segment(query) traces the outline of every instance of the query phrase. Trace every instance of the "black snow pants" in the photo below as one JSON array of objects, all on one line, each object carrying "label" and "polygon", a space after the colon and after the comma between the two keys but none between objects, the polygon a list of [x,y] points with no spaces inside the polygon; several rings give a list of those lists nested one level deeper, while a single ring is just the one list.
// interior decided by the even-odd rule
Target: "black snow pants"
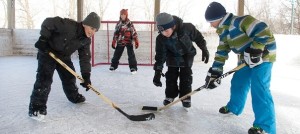
[{"label": "black snow pants", "polygon": [[[64,68],[51,57],[47,54],[44,54],[39,52],[38,55],[38,67],[36,76],[36,80],[34,84],[33,91],[32,91],[30,103],[37,105],[46,106],[46,105],[51,88],[51,85],[53,81],[53,76],[55,69],[56,69],[60,78],[62,82],[62,86],[65,94],[69,101],[75,103],[76,98],[79,93],[78,92],[78,88],[76,85],[76,80],[75,76],[74,76]],[[70,57],[61,59],[62,61],[72,69],[75,71],[75,69]]]},{"label": "black snow pants", "polygon": [[[166,73],[166,87],[165,92],[166,98],[176,98],[179,94],[179,97],[181,97],[191,92],[192,90],[192,79],[193,81],[192,75],[192,71],[191,67],[168,67],[168,71]],[[179,76],[179,89],[177,83],[177,82]],[[186,98],[189,99],[190,99],[190,97]]]},{"label": "black snow pants", "polygon": [[127,48],[128,60],[129,64],[129,68],[132,69],[132,68],[136,70],[137,70],[137,63],[134,51],[134,48],[132,44],[123,45],[119,44],[116,47],[113,57],[111,61],[111,66],[115,68],[115,69],[118,68],[119,62],[120,59],[122,55],[125,48],[125,47]]}]

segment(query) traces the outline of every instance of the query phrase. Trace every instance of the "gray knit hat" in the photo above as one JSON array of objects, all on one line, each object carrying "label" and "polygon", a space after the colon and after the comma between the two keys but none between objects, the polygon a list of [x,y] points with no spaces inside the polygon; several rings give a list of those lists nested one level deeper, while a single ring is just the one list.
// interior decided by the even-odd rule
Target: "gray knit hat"
[{"label": "gray knit hat", "polygon": [[173,15],[171,15],[167,13],[161,13],[157,15],[156,18],[157,29],[161,32],[174,26],[175,24],[175,22],[172,16]]},{"label": "gray knit hat", "polygon": [[100,17],[94,12],[92,12],[81,22],[85,25],[87,25],[92,27],[98,30],[100,26]]}]

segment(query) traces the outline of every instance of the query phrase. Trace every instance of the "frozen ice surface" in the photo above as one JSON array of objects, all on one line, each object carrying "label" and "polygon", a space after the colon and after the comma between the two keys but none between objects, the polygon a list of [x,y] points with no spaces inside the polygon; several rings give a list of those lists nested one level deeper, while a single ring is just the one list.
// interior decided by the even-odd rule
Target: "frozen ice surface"
[{"label": "frozen ice surface", "polygon": [[[25,133],[35,134],[42,133],[46,134],[59,133],[82,134],[88,133],[94,134],[155,134],[244,134],[252,125],[254,118],[251,106],[251,95],[249,94],[245,108],[243,112],[240,116],[228,115],[222,115],[218,113],[218,109],[222,106],[226,104],[229,98],[229,89],[231,76],[224,78],[221,86],[213,90],[203,90],[192,96],[192,107],[187,113],[182,107],[181,102],[161,112],[155,112],[156,118],[155,120],[140,122],[134,122],[129,120],[101,99],[91,90],[87,92],[78,84],[80,92],[86,97],[87,101],[81,104],[74,104],[68,101],[62,89],[61,82],[56,72],[54,73],[52,88],[48,99],[47,108],[48,113],[45,118],[45,122],[39,122],[29,118],[28,113],[28,106],[30,97],[35,79],[37,65],[37,61],[35,57],[27,56],[7,56],[5,57],[0,57],[0,118],[0,133],[4,134]],[[164,98],[165,79],[162,77],[163,87],[155,87],[152,83],[154,72],[150,66],[139,66],[136,75],[131,75],[128,65],[121,65],[116,72],[109,72],[109,65],[100,65],[92,68],[92,85],[97,88],[102,94],[110,99],[124,111],[131,115],[144,114],[150,112],[141,110],[142,106],[162,106],[162,102]],[[277,130],[278,134],[300,134],[300,97],[299,90],[300,72],[298,64],[294,65],[280,64],[274,63],[271,88],[275,105],[277,120]],[[193,67],[193,89],[203,85],[207,70],[211,64],[206,65],[202,63],[196,62]],[[228,71],[233,68],[235,64],[226,63],[224,70]],[[73,59],[76,70],[79,72],[78,59]]]}]

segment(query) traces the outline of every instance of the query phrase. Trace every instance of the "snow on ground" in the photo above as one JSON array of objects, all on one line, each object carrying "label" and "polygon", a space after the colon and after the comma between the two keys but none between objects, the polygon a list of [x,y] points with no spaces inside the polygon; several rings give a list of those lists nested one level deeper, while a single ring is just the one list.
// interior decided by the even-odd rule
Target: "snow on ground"
[{"label": "snow on ground", "polygon": [[[229,98],[229,91],[231,75],[224,79],[221,86],[211,91],[203,90],[192,96],[192,107],[189,112],[186,112],[179,103],[161,112],[155,112],[156,117],[155,120],[140,122],[134,122],[129,120],[101,99],[92,91],[85,92],[84,88],[80,87],[80,92],[87,98],[87,102],[82,104],[73,104],[67,100],[63,92],[57,73],[55,73],[53,82],[47,105],[48,111],[45,122],[38,122],[28,117],[28,106],[31,93],[35,79],[37,64],[35,57],[17,56],[9,56],[5,57],[0,57],[0,117],[0,133],[3,134],[35,134],[42,133],[46,134],[59,133],[82,134],[90,133],[91,134],[155,134],[245,134],[252,125],[254,119],[251,104],[251,96],[249,95],[244,112],[240,116],[228,115],[222,115],[218,113],[218,109],[222,106],[226,104]],[[108,71],[109,65],[96,66],[92,70],[92,85],[97,88],[103,95],[107,97],[119,106],[122,110],[131,115],[144,114],[150,112],[141,110],[141,106],[162,106],[162,102],[164,98],[164,90],[165,84],[160,88],[156,87],[152,84],[153,72],[152,67],[140,66],[137,74],[131,76],[128,66],[124,65],[120,66],[117,71],[112,73]],[[274,64],[271,88],[275,104],[277,120],[277,130],[278,134],[300,134],[300,97],[298,84],[300,72],[299,65],[279,64]],[[202,86],[209,66],[202,63],[195,63],[193,67],[194,75],[193,89]],[[226,64],[225,70],[233,69],[235,64]],[[75,68],[79,71],[78,60],[74,59]]]}]

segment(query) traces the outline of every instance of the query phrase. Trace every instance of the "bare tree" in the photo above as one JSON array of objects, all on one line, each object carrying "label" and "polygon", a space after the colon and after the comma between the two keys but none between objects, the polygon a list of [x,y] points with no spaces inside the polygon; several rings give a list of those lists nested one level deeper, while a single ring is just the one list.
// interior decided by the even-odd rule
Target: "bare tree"
[{"label": "bare tree", "polygon": [[[144,3],[141,7],[140,5],[141,11],[143,11],[145,18],[147,21],[153,21],[154,19],[154,1],[144,0],[143,3]],[[156,25],[146,25],[145,29],[143,30],[148,31],[156,29],[153,27]]]},{"label": "bare tree", "polygon": [[[169,11],[173,12],[172,15],[175,15],[183,19],[187,16],[185,15],[191,14],[191,15],[193,14],[194,15],[190,9],[191,9],[194,3],[193,3],[190,1],[186,2],[188,1],[177,0],[176,3],[171,1],[161,1],[161,5],[162,5],[161,7],[162,11]],[[173,6],[170,6],[171,5]]]},{"label": "bare tree", "polygon": [[[65,0],[66,2],[61,1],[63,0],[52,0],[52,7],[53,15],[56,16],[67,17],[65,18],[76,19],[77,17],[77,11],[76,13],[77,9],[76,2],[78,1],[74,0]],[[62,13],[64,14],[61,14]]]},{"label": "bare tree", "polygon": [[144,10],[144,15],[146,19],[147,20],[151,21],[154,20],[153,11],[154,13],[154,5],[153,1],[145,0],[142,2],[144,3],[143,7],[140,8],[143,10]]},{"label": "bare tree", "polygon": [[3,28],[5,28],[7,25],[7,5],[6,0],[1,0],[2,6],[3,4],[3,9],[2,13],[4,14],[4,18],[0,18],[0,19],[4,21],[2,27]]},{"label": "bare tree", "polygon": [[76,4],[77,0],[69,0],[69,1],[68,5],[69,3],[69,8],[68,17],[74,19],[77,17],[75,13],[76,13],[77,9],[77,8]]},{"label": "bare tree", "polygon": [[[131,19],[137,18],[134,16],[137,14],[134,14],[141,11],[137,9],[139,8],[137,8],[138,6],[134,3],[136,3],[135,0],[131,2],[128,10],[132,13],[130,14],[131,18],[130,16]],[[135,19],[135,20],[136,20],[137,19]]]},{"label": "bare tree", "polygon": [[[247,12],[261,20],[265,21],[270,27],[270,28],[274,33],[281,34],[290,34],[290,33],[292,26],[292,20],[293,22],[293,27],[294,33],[292,34],[300,34],[300,1],[298,0],[293,0],[295,1],[294,5],[294,9],[292,9],[292,0],[281,0],[281,1],[278,5],[274,5],[270,4],[273,2],[270,0],[263,0],[265,1],[260,1],[260,4],[254,4],[253,8],[248,5],[245,5]],[[250,0],[246,3],[252,2],[252,0]],[[274,10],[274,7],[276,7],[276,10]],[[278,11],[279,12],[274,12],[274,11]],[[292,16],[293,13],[293,18]]]},{"label": "bare tree", "polygon": [[[292,8],[292,1],[290,0],[282,0],[281,5],[281,9],[280,16],[281,26],[277,28],[281,29],[285,29],[284,34],[289,34],[291,30],[292,27],[294,31],[295,32],[291,34],[300,34],[300,2],[299,0],[295,0],[294,7],[294,11]],[[293,22],[293,28],[292,25],[292,20]],[[293,18],[292,16],[293,13]]]},{"label": "bare tree", "polygon": [[[187,15],[185,14],[189,14],[190,9],[189,11],[190,7],[191,9],[192,3],[191,2],[181,1],[180,0],[177,6],[178,12],[178,17],[183,18]],[[191,12],[190,14],[192,14]]]},{"label": "bare tree", "polygon": [[276,30],[278,33],[285,34],[289,34],[290,32],[291,21],[290,20],[291,17],[290,12],[291,14],[289,7],[285,4],[287,3],[282,2],[281,4],[281,8],[279,8],[279,12],[280,11],[278,15],[278,19],[279,18],[277,21]]},{"label": "bare tree", "polygon": [[161,3],[161,11],[168,10],[170,6],[168,5],[172,2],[169,0],[165,0],[167,1],[161,1],[160,5]]},{"label": "bare tree", "polygon": [[[107,9],[110,1],[106,1],[106,2],[105,4],[104,0],[99,0],[99,8],[100,6],[99,11],[100,11],[99,16],[104,16],[105,12]],[[102,19],[102,18],[103,17],[99,18]]]},{"label": "bare tree", "polygon": [[18,4],[20,5],[20,9],[18,9],[21,13],[21,15],[17,18],[21,19],[19,20],[21,24],[22,24],[24,28],[33,29],[34,27],[34,23],[33,16],[35,15],[31,15],[34,13],[31,13],[28,0],[18,0]]},{"label": "bare tree", "polygon": [[[286,5],[288,0],[283,0],[281,4],[276,3],[272,3],[272,1],[270,0],[266,0],[262,1],[256,0],[255,1],[251,0],[247,0],[246,2],[245,0],[245,13],[253,16],[258,19],[263,21],[268,24],[268,25],[273,32],[273,33],[280,34],[288,34],[290,22],[290,17],[291,17],[290,13],[291,9],[288,8],[290,7]],[[276,7],[276,10],[273,9]],[[274,4],[278,4],[276,5],[274,6]]]},{"label": "bare tree", "polygon": [[296,4],[295,11],[295,19],[294,17],[295,24],[294,29],[295,27],[295,34],[300,34],[300,1],[298,0],[296,0],[295,6]]}]

